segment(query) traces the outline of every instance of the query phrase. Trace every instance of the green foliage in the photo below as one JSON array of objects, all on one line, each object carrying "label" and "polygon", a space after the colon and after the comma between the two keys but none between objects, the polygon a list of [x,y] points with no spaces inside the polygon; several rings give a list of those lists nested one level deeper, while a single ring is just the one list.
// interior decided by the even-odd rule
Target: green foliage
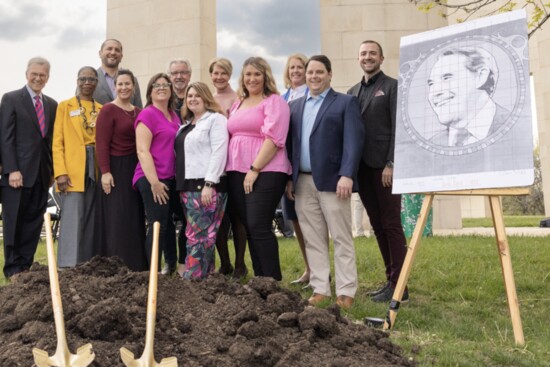
[{"label": "green foliage", "polygon": [[425,13],[429,12],[432,8],[436,7],[438,5],[434,2],[427,2],[429,3],[424,3],[419,5],[418,8],[421,11]]},{"label": "green foliage", "polygon": [[509,196],[503,197],[503,201],[502,201],[504,213],[508,215],[544,215],[545,211],[544,204],[544,198],[542,182],[541,162],[538,147],[534,152],[534,182],[529,191],[529,195],[517,196]]},{"label": "green foliage", "polygon": [[508,3],[499,8],[499,12],[503,13],[504,12],[509,12],[515,10],[516,8],[517,3],[511,2]]},{"label": "green foliage", "polygon": [[519,2],[515,2],[508,0],[466,0],[449,2],[444,0],[408,0],[409,2],[415,4],[420,11],[426,13],[434,9],[439,9],[438,15],[446,18],[452,15],[456,15],[456,22],[461,23],[466,21],[472,18],[493,15],[499,13],[512,11],[521,8],[526,8],[528,15],[528,19],[529,37],[540,28],[550,17],[550,2],[544,3],[540,0],[523,0]]}]

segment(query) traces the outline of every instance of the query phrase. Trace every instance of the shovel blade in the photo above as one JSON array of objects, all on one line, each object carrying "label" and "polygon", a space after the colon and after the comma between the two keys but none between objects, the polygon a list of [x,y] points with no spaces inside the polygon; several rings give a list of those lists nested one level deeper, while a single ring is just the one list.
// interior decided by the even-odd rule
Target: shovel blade
[{"label": "shovel blade", "polygon": [[53,362],[50,358],[47,352],[43,350],[37,348],[33,348],[32,353],[33,353],[34,361],[37,367],[50,367],[54,364],[51,363]]},{"label": "shovel blade", "polygon": [[77,354],[73,356],[70,367],[86,367],[92,363],[95,358],[95,354],[93,350],[92,345],[89,343],[77,349]]},{"label": "shovel blade", "polygon": [[175,357],[169,357],[161,360],[161,362],[156,366],[163,367],[178,367],[177,360],[177,358]]},{"label": "shovel blade", "polygon": [[143,357],[136,361],[134,354],[123,346],[120,350],[121,358],[123,362],[126,367],[178,367],[177,361],[177,357],[171,357],[162,359],[160,363],[156,363],[153,359],[151,363],[149,358],[143,358]]},{"label": "shovel blade", "polygon": [[[37,367],[87,367],[92,363],[95,357],[91,344],[86,344],[78,349],[76,355],[60,356],[55,355],[50,357],[46,351],[35,348],[32,350],[34,358],[34,361]],[[70,363],[66,360],[70,357]]]},{"label": "shovel blade", "polygon": [[122,347],[121,349],[120,347],[120,352],[121,358],[125,366],[130,367],[138,366],[136,365],[137,361],[136,361],[133,353],[126,348]]}]

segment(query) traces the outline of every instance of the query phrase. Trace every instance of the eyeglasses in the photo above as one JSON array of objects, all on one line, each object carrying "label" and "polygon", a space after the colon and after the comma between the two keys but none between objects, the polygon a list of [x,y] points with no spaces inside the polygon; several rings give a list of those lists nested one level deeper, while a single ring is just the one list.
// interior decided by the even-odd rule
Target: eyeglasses
[{"label": "eyeglasses", "polygon": [[157,83],[153,83],[152,85],[153,89],[157,90],[160,89],[166,89],[170,88],[171,84],[172,83],[165,83],[161,84]]},{"label": "eyeglasses", "polygon": [[170,72],[171,77],[172,76],[185,75],[189,75],[190,73],[190,71],[177,71],[173,72]]},{"label": "eyeglasses", "polygon": [[78,77],[78,81],[85,84],[87,82],[93,84],[97,83],[98,79],[94,77]]}]

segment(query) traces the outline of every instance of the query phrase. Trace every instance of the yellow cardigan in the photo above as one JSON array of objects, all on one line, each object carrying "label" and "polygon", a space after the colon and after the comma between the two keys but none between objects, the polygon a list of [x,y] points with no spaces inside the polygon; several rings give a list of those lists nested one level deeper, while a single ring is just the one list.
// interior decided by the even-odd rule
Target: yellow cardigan
[{"label": "yellow cardigan", "polygon": [[[68,175],[73,186],[68,187],[68,192],[84,192],[85,186],[86,151],[83,134],[82,118],[78,112],[79,108],[77,98],[75,97],[59,103],[57,110],[53,136],[52,148],[54,171],[54,177],[56,178],[62,175]],[[100,111],[102,105],[96,102],[96,112]],[[86,114],[89,122],[90,120],[89,112],[87,108]],[[95,128],[92,133],[95,142]]]}]

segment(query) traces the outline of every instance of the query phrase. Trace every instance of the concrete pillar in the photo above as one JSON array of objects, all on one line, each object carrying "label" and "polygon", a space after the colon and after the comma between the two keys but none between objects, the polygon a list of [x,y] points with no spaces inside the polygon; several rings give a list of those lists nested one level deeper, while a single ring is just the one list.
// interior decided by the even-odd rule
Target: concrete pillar
[{"label": "concrete pillar", "polygon": [[[550,54],[548,50],[550,46],[550,29],[546,23],[541,29],[537,30],[529,40],[529,48],[530,70],[534,87],[534,96],[530,96],[535,100],[536,106],[536,114],[533,114],[533,118],[537,117],[538,121],[534,121],[538,128],[538,136],[535,137],[539,144],[543,185],[543,192],[547,193],[544,197],[545,215],[550,217]],[[504,0],[500,0],[485,8],[478,16],[482,16],[499,7],[508,3]],[[464,12],[458,12],[449,17],[449,24],[455,23],[457,18],[465,18]],[[486,201],[485,211],[490,214],[490,209]],[[461,2],[457,0],[452,0],[448,3],[450,4]],[[527,6],[526,11],[532,10]]]},{"label": "concrete pillar", "polygon": [[386,74],[396,78],[398,73],[400,40],[402,36],[413,34],[447,25],[446,20],[434,12],[426,14],[416,9],[416,7],[402,0],[320,0],[321,49],[331,59],[333,68],[332,86],[337,90],[345,92],[351,86],[357,83],[363,75],[357,61],[359,44],[369,38],[377,41],[383,46],[385,59],[382,68]]},{"label": "concrete pillar", "polygon": [[[447,25],[447,21],[435,12],[425,13],[418,10],[412,4],[399,0],[371,0],[367,1],[353,0],[320,0],[321,30],[321,41],[322,53],[327,55],[332,61],[333,73],[332,85],[337,91],[345,92],[353,85],[357,83],[363,75],[357,61],[359,45],[366,39],[376,40],[382,45],[385,59],[381,69],[387,74],[397,79],[399,63],[400,37],[442,27]],[[436,197],[434,201],[434,229],[445,228],[461,228],[461,222],[460,199],[451,197]]]},{"label": "concrete pillar", "polygon": [[208,80],[207,64],[216,54],[216,0],[107,0],[107,37],[119,39],[122,43],[124,56],[121,65],[132,70],[138,78],[143,95],[150,77],[159,72],[166,72],[168,62],[174,58],[182,58],[190,60],[192,67],[192,80]]},{"label": "concrete pillar", "polygon": [[543,185],[545,212],[545,216],[550,216],[550,51],[550,27],[546,26],[536,32],[529,41],[530,69],[534,86],[536,106],[536,115],[538,118],[538,139],[540,151]]}]

